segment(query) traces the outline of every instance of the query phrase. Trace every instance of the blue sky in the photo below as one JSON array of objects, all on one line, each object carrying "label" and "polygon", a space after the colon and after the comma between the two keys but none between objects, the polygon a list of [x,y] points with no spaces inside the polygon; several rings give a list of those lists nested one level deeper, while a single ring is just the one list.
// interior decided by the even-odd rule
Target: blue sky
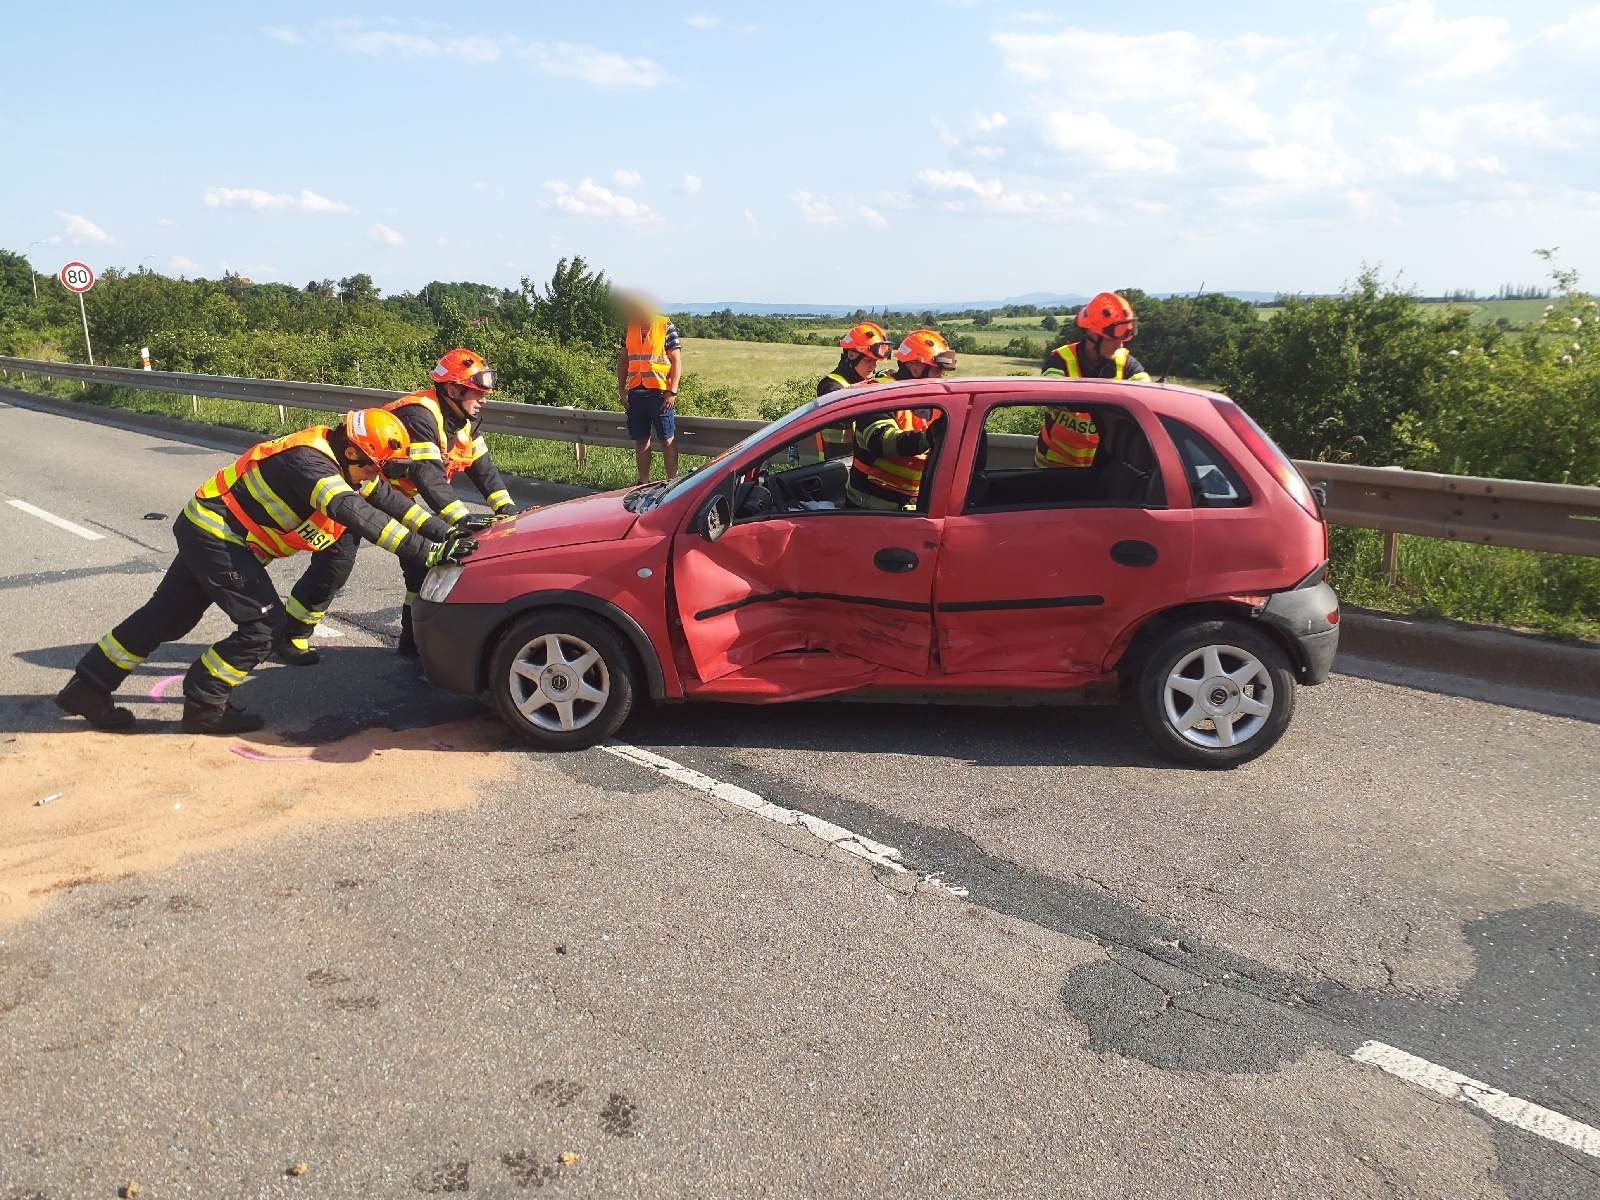
[{"label": "blue sky", "polygon": [[955,3],[732,5],[390,3],[366,9],[303,4],[25,4],[13,0],[3,18],[7,60],[32,66],[28,87],[13,72],[0,100],[0,146],[9,168],[0,199],[0,246],[31,252],[41,271],[67,260],[298,283],[366,270],[389,292],[445,277],[511,285],[573,252],[670,300],[872,304],[993,298],[1033,291],[1092,292],[1104,286],[1327,291],[1371,264],[1427,291],[1539,280],[1533,247],[1561,246],[1563,262],[1600,279],[1600,2],[1397,0],[1086,5]]}]

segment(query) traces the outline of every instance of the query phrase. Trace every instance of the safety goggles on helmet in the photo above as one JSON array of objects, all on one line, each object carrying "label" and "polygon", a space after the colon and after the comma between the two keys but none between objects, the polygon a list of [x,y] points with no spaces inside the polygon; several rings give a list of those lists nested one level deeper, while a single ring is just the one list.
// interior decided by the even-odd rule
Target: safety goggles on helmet
[{"label": "safety goggles on helmet", "polygon": [[1107,324],[1097,331],[1100,336],[1112,340],[1124,341],[1131,340],[1137,335],[1138,323],[1137,318],[1129,318],[1125,320],[1115,321]]},{"label": "safety goggles on helmet", "polygon": [[479,391],[488,392],[496,390],[496,374],[492,368],[485,368],[476,372],[461,382],[465,385]]},{"label": "safety goggles on helmet", "polygon": [[889,342],[885,341],[875,342],[864,348],[858,347],[853,348],[856,352],[865,354],[877,360],[886,360],[893,354],[893,348]]}]

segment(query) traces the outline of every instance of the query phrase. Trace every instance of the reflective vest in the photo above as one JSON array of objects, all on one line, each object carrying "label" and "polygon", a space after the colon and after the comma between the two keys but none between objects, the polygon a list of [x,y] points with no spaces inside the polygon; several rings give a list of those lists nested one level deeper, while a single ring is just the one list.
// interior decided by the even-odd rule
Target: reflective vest
[{"label": "reflective vest", "polygon": [[665,348],[668,321],[665,316],[655,316],[647,327],[630,323],[626,334],[626,389],[644,388],[654,390],[666,390],[670,379],[671,363]]},{"label": "reflective vest", "polygon": [[[1091,466],[1100,438],[1090,414],[1049,406],[1039,433],[1035,454],[1035,467],[1086,467]],[[1068,343],[1051,352],[1063,363],[1064,374],[1072,378],[1082,378],[1082,372],[1077,359],[1076,344]],[[1115,371],[1114,379],[1123,381],[1130,352],[1126,347],[1120,347],[1112,355]]]},{"label": "reflective vest", "polygon": [[[863,457],[858,444],[857,453],[852,465],[852,472],[858,472],[878,488],[904,497],[908,503],[918,498],[923,471],[928,457],[926,452],[911,456],[881,455],[869,461]],[[918,431],[927,429],[931,422],[908,409],[896,412],[891,420],[900,431]],[[858,430],[858,442],[863,441]],[[889,418],[881,418],[875,425]]]},{"label": "reflective vest", "polygon": [[[853,425],[844,428],[826,427],[816,435],[816,448],[820,458],[827,459],[849,456],[853,454],[855,435]],[[870,376],[866,379],[851,379],[836,371],[823,377],[834,381],[843,389],[877,382],[876,377]]]},{"label": "reflective vest", "polygon": [[[468,422],[461,427],[446,446],[442,440],[436,445],[447,480],[464,470],[488,451],[483,439],[473,434],[473,422]],[[386,410],[392,412],[409,405],[423,406],[435,419],[440,439],[445,439],[447,427],[442,409],[432,388],[403,397],[384,406]],[[407,477],[387,478],[390,485],[410,496],[418,494],[415,486]],[[412,442],[413,451],[410,456],[414,461],[422,457],[415,452],[419,443]]]},{"label": "reflective vest", "polygon": [[[338,484],[325,478],[312,493],[315,501],[324,490],[334,494],[353,490],[344,480],[328,438],[329,427],[313,427],[255,446],[196,490],[196,500],[220,499],[246,532],[248,545],[261,558],[283,558],[302,551],[313,552],[330,548],[346,529],[316,509],[303,519],[268,486],[258,466],[269,457],[293,448],[309,445],[327,457]],[[267,513],[272,524],[259,524],[235,495],[239,487]],[[217,532],[204,517],[215,519],[215,514],[191,503],[186,512],[195,523],[211,532]]]}]

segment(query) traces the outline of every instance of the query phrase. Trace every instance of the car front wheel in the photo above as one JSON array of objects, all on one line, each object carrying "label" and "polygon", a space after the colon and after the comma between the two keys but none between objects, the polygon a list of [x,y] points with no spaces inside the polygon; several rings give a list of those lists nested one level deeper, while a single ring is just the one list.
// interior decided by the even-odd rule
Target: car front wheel
[{"label": "car front wheel", "polygon": [[1229,767],[1261,756],[1279,740],[1293,715],[1296,680],[1287,654],[1270,636],[1237,621],[1211,620],[1180,626],[1159,639],[1145,658],[1135,684],[1139,714],[1146,731],[1166,754],[1185,764],[1212,767]]},{"label": "car front wheel", "polygon": [[632,659],[621,639],[608,624],[585,613],[568,610],[549,610],[530,613],[514,623],[498,641],[490,662],[490,689],[496,708],[511,727],[539,748],[556,751],[581,750],[599,743],[620,728],[631,710],[636,687]]}]

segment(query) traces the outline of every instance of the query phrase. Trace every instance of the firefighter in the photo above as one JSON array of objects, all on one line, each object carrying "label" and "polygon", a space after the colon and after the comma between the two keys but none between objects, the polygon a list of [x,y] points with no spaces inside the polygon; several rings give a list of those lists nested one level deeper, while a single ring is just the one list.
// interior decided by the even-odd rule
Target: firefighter
[{"label": "firefighter", "polygon": [[[841,354],[835,370],[821,378],[816,385],[816,395],[820,397],[842,389],[880,382],[875,372],[877,363],[890,358],[892,347],[883,328],[874,322],[861,322],[852,327],[840,340]],[[820,460],[849,457],[853,452],[853,433],[851,427],[827,427],[816,435],[816,449]]]},{"label": "firefighter", "polygon": [[[934,417],[931,407],[912,410],[902,410],[855,429],[854,452],[846,493],[848,502],[855,507],[891,511],[915,509],[930,449],[940,441],[946,424],[943,416]],[[895,380],[939,378],[955,367],[955,355],[941,335],[931,330],[918,330],[908,334],[894,354],[898,364]]]},{"label": "firefighter", "polygon": [[256,446],[199,487],[172,526],[179,553],[150,600],[86,651],[55,703],[99,729],[128,729],[135,722],[130,710],[113,705],[112,693],[158,645],[186,636],[215,603],[237,628],[205,651],[184,676],[183,730],[187,733],[236,734],[261,729],[265,720],[231,704],[231,693],[267,655],[287,618],[265,564],[303,550],[327,550],[351,530],[406,560],[428,565],[461,562],[477,544],[424,513],[382,481],[382,463],[405,455],[410,440],[398,418],[380,408],[349,412],[339,426],[313,427]]},{"label": "firefighter", "polygon": [[[1079,341],[1056,347],[1046,357],[1042,372],[1046,376],[1078,378],[1082,377],[1144,383],[1150,382],[1150,376],[1127,348],[1137,332],[1137,322],[1131,304],[1119,294],[1103,291],[1080,309],[1075,322],[1085,332]],[[1060,406],[1047,406],[1035,450],[1036,467],[1087,467],[1092,463],[1100,438],[1091,415]]]},{"label": "firefighter", "polygon": [[[409,436],[409,452],[384,464],[385,481],[406,496],[422,498],[406,519],[419,520],[431,511],[461,534],[471,535],[514,513],[514,504],[478,430],[485,398],[495,387],[495,375],[480,356],[462,347],[444,354],[430,374],[434,384],[384,406],[401,422]],[[334,546],[315,555],[287,602],[288,625],[273,649],[282,660],[293,665],[315,665],[320,655],[308,645],[310,637],[352,570],[360,539],[352,532]],[[421,562],[401,559],[405,591],[398,652],[409,659],[417,657],[411,607],[428,570]],[[464,471],[496,515],[492,518],[474,515],[455,495],[451,479]]]}]

